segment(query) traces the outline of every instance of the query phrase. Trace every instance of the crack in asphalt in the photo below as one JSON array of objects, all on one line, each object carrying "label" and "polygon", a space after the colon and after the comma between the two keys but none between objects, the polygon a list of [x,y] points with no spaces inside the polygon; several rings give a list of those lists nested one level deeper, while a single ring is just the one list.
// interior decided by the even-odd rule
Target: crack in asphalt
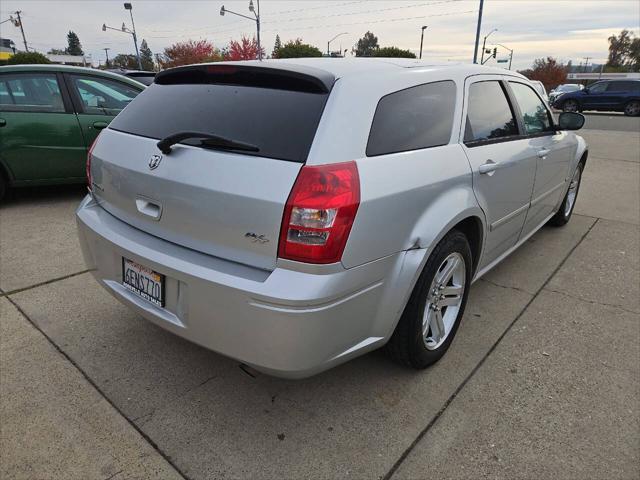
[{"label": "crack in asphalt", "polygon": [[537,298],[551,280],[564,265],[567,260],[584,240],[591,231],[598,223],[601,220],[598,218],[587,230],[580,238],[576,245],[572,247],[566,255],[528,302],[524,306],[511,323],[507,327],[472,370],[445,402],[441,408],[405,450],[382,478],[382,480],[390,480],[391,478],[417,445],[425,436],[441,417],[449,406],[458,395],[484,364],[489,356],[493,353],[502,340]]},{"label": "crack in asphalt", "polygon": [[172,460],[148,435],[131,420],[122,411],[72,358],[45,333],[27,314],[7,293],[6,297],[9,301],[27,321],[30,325],[43,335],[44,338],[68,361],[75,367],[82,376],[107,402],[118,414],[122,416],[129,425],[136,430],[141,437],[185,480],[191,480]]},{"label": "crack in asphalt", "polygon": [[558,294],[580,301],[591,304],[596,305],[618,309],[630,313],[635,314],[639,314],[640,310],[634,310],[615,304],[614,304],[592,300],[574,295],[561,291],[549,288],[545,288],[545,291],[552,292]]},{"label": "crack in asphalt", "polygon": [[535,294],[538,292],[530,292],[519,287],[503,285],[487,279],[485,278],[481,278],[477,280],[480,282],[485,282],[489,284],[500,288],[512,290],[520,292],[526,294],[530,296]]},{"label": "crack in asphalt", "polygon": [[71,278],[77,276],[90,272],[94,269],[86,269],[81,271],[58,277],[45,281],[34,284],[29,286],[23,287],[9,291],[5,292],[1,290],[2,294],[0,296],[7,296],[19,293],[35,288]]}]

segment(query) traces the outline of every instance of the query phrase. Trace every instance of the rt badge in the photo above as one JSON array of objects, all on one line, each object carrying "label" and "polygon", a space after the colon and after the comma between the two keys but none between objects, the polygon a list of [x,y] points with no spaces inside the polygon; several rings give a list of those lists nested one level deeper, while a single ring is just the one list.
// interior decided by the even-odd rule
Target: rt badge
[{"label": "rt badge", "polygon": [[151,170],[152,170],[156,169],[159,165],[162,159],[162,155],[156,155],[158,154],[151,156],[148,165],[150,169]]}]

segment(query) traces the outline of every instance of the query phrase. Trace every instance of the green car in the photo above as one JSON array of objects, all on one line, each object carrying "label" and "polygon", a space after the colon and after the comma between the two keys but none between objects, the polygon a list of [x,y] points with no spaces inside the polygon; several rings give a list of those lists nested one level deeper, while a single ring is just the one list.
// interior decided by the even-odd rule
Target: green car
[{"label": "green car", "polygon": [[0,66],[0,199],[8,187],[15,187],[73,183],[82,183],[86,181],[85,167],[87,151],[95,138],[126,105],[145,88],[144,84],[120,75],[87,68],[55,65]]}]

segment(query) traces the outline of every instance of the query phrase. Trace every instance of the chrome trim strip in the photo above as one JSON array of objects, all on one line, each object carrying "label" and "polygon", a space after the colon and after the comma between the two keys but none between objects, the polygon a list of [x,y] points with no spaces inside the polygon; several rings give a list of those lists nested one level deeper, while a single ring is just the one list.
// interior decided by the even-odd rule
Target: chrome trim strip
[{"label": "chrome trim strip", "polygon": [[552,193],[566,185],[566,181],[563,181],[563,182],[557,185],[546,192],[540,195],[536,198],[534,199],[530,202],[530,206],[532,206],[538,203],[543,199],[552,194]]},{"label": "chrome trim strip", "polygon": [[510,213],[498,220],[490,224],[490,231],[494,231],[497,228],[511,220],[529,208],[530,204],[529,202],[521,207]]}]

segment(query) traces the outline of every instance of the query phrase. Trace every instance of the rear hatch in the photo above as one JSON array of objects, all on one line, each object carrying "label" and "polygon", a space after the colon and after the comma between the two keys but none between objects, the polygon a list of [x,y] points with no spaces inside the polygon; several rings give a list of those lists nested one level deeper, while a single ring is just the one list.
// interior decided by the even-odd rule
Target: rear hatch
[{"label": "rear hatch", "polygon": [[[172,242],[222,258],[269,270],[276,266],[279,233],[284,207],[299,171],[306,159],[334,79],[324,71],[305,68],[301,70],[289,65],[277,69],[250,65],[217,64],[179,68],[160,73],[153,84],[143,92],[103,131],[91,154],[92,188],[101,206],[118,218],[144,231]],[[187,138],[172,146],[170,153],[162,153],[157,146],[159,140],[185,131],[222,137],[237,143],[222,145],[218,140],[204,146],[202,137]],[[242,149],[243,144],[253,145],[258,151]]]}]

